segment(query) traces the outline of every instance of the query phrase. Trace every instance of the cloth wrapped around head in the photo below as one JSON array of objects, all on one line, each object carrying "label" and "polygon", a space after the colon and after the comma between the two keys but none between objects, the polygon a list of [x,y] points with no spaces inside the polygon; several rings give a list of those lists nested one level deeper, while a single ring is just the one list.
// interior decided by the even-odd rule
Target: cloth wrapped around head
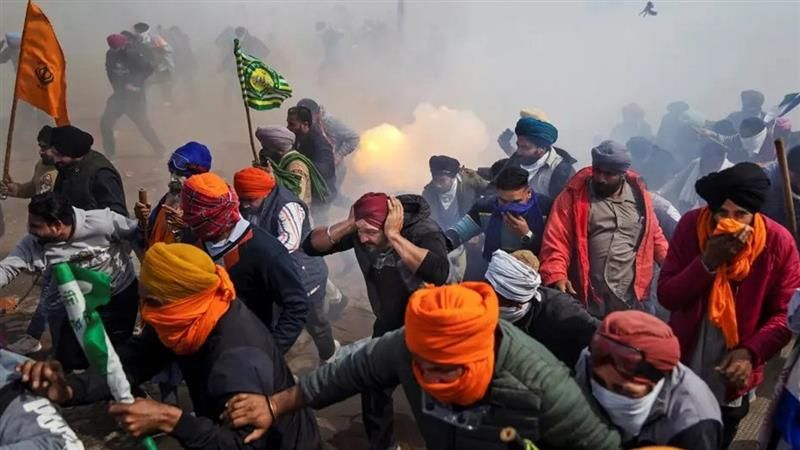
[{"label": "cloth wrapped around head", "polygon": [[676,101],[667,105],[667,109],[669,113],[679,115],[689,110],[689,106],[686,102],[682,101]]},{"label": "cloth wrapped around head", "polygon": [[276,185],[276,181],[273,175],[262,169],[253,167],[248,167],[235,173],[234,178],[234,185],[236,192],[240,199],[249,201],[256,200],[266,197],[272,192]]},{"label": "cloth wrapped around head", "polygon": [[531,117],[545,122],[550,122],[549,116],[545,112],[540,109],[536,108],[527,108],[520,110],[519,114],[521,118]]},{"label": "cloth wrapped around head", "polygon": [[256,130],[256,137],[259,141],[264,149],[268,151],[275,151],[284,152],[289,150],[294,146],[296,135],[285,126],[271,125],[270,126],[260,127]]},{"label": "cloth wrapped around head", "polygon": [[181,207],[184,212],[183,219],[200,239],[206,239],[217,238],[234,227],[241,217],[239,211],[239,200],[236,194],[221,177],[214,173],[210,172],[191,176],[185,183],[181,192]]},{"label": "cloth wrapped around head", "polygon": [[53,146],[52,145],[52,137],[54,128],[49,125],[44,125],[40,130],[37,135],[37,142],[45,144],[49,147]]},{"label": "cloth wrapped around head", "polygon": [[628,370],[621,375],[627,376],[638,382],[656,384],[652,373],[648,378],[646,366],[640,364],[643,362],[662,374],[667,374],[675,368],[680,360],[680,348],[679,341],[668,325],[656,317],[640,311],[614,311],[606,317],[598,329],[590,345],[592,360],[595,366],[607,363],[614,363],[616,367],[625,366]]},{"label": "cloth wrapped around head", "polygon": [[389,197],[383,193],[366,193],[353,204],[354,217],[356,221],[363,220],[369,224],[377,228],[382,229],[386,220],[389,211],[388,206],[388,201]]},{"label": "cloth wrapped around head", "polygon": [[740,96],[741,98],[741,102],[744,108],[749,108],[754,109],[762,107],[765,101],[764,95],[760,92],[756,90],[746,90],[741,92]]},{"label": "cloth wrapped around head", "polygon": [[611,140],[607,140],[602,142],[591,150],[592,162],[592,166],[594,167],[613,172],[622,173],[626,172],[631,166],[631,157],[630,153],[623,145]]},{"label": "cloth wrapped around head", "polygon": [[532,117],[524,117],[518,120],[515,129],[516,136],[523,136],[531,141],[535,144],[541,147],[550,147],[558,140],[558,130],[549,122]]},{"label": "cloth wrapped around head", "polygon": [[432,175],[434,176],[442,174],[452,177],[457,177],[461,164],[457,159],[442,155],[434,155],[429,160],[429,167]]},{"label": "cloth wrapped around head", "polygon": [[211,169],[212,161],[212,156],[210,150],[204,145],[194,141],[190,141],[177,149],[172,154],[168,162],[168,168],[170,172],[178,175],[187,177],[198,174],[207,172]]},{"label": "cloth wrapped around head", "polygon": [[119,49],[125,47],[128,43],[128,38],[121,34],[112,34],[106,37],[109,48],[114,49]]},{"label": "cloth wrapped around head", "polygon": [[54,128],[52,132],[52,143],[56,151],[62,155],[77,158],[83,157],[90,151],[94,141],[92,135],[78,128],[71,125],[65,125]]},{"label": "cloth wrapped around head", "polygon": [[412,363],[414,376],[423,389],[443,404],[471,405],[484,397],[492,380],[495,356],[494,352],[495,334],[499,315],[498,300],[492,288],[487,283],[465,282],[460,284],[437,287],[425,287],[415,292],[409,299],[405,315],[405,341],[409,350],[414,356],[435,364],[463,366],[463,375],[450,383],[426,383],[417,362]]},{"label": "cloth wrapped around head", "polygon": [[541,278],[539,273],[513,256],[502,250],[496,250],[493,255],[488,265],[485,277],[499,295],[508,300],[522,303],[527,302],[533,298],[540,301],[540,296],[536,295],[541,284]]},{"label": "cloth wrapped around head", "polygon": [[770,185],[770,180],[761,168],[756,164],[749,162],[742,162],[719,172],[715,172],[699,179],[695,184],[696,193],[707,202],[712,211],[717,211],[726,200],[730,200],[737,205],[754,213],[760,211],[766,200]]},{"label": "cloth wrapped around head", "polygon": [[140,276],[140,281],[148,296],[158,301],[144,299],[142,307],[142,319],[154,328],[163,344],[179,355],[191,354],[195,352],[203,345],[221,317],[226,313],[235,297],[234,285],[223,267],[217,266],[205,252],[193,245],[177,243],[172,244],[156,243],[148,249],[143,259]]}]

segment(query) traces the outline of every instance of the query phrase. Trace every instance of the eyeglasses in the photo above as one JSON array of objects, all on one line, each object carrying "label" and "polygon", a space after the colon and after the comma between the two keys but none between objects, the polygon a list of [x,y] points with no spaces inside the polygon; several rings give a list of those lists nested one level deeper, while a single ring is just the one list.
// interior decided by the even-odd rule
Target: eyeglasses
[{"label": "eyeglasses", "polygon": [[611,360],[616,370],[622,374],[629,377],[643,377],[651,381],[656,382],[660,381],[664,376],[663,372],[657,369],[651,364],[647,362],[645,353],[640,349],[629,345],[611,337],[598,332],[594,337],[591,346],[592,351],[591,355],[593,364],[599,364],[608,359]]}]

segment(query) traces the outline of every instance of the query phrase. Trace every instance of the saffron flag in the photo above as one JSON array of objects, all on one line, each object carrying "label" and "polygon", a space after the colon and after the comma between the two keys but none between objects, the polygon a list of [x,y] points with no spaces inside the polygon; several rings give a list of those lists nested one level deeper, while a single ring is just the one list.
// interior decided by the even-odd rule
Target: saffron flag
[{"label": "saffron flag", "polygon": [[[106,377],[107,384],[115,401],[131,404],[134,400],[129,383],[120,360],[107,335],[97,308],[107,304],[111,297],[111,288],[110,275],[86,269],[67,263],[60,263],[53,266],[53,274],[68,315],[69,322],[79,343],[91,365]],[[144,437],[140,443],[147,450],[158,450],[152,437]]]},{"label": "saffron flag", "polygon": [[268,110],[280,107],[282,103],[292,95],[292,88],[284,77],[255,57],[243,53],[238,39],[234,39],[234,52],[244,101],[247,106],[256,110]]},{"label": "saffron flag", "polygon": [[69,124],[66,95],[66,64],[62,50],[51,24],[40,8],[30,0],[28,4],[22,36],[15,88],[15,95],[18,99],[23,100],[53,117],[58,126]]}]

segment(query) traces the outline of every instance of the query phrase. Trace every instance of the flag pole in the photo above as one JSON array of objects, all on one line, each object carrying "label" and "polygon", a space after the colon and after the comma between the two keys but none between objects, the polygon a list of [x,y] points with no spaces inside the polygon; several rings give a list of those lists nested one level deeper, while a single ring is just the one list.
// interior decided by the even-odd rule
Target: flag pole
[{"label": "flag pole", "polygon": [[[10,179],[11,148],[13,141],[13,132],[15,124],[16,115],[18,100],[18,86],[20,75],[20,65],[18,60],[16,69],[14,89],[9,121],[6,145],[3,167],[3,181]],[[24,24],[20,42],[19,55],[23,55],[23,51],[22,51],[26,41],[25,36],[29,17],[31,0],[28,0],[27,4]]]},{"label": "flag pole", "polygon": [[796,215],[790,181],[787,157],[784,145],[782,139],[776,139],[774,143],[776,150],[777,161],[779,165],[784,196],[785,205],[789,228],[796,242],[798,242],[798,233]]},{"label": "flag pole", "polygon": [[234,49],[235,61],[243,100],[243,104],[246,114],[248,129],[248,133],[250,145],[253,156],[253,162],[258,163],[258,155],[255,146],[250,109],[247,103],[247,96],[245,88],[244,76],[244,72],[240,55],[241,51],[239,40],[234,37]]}]

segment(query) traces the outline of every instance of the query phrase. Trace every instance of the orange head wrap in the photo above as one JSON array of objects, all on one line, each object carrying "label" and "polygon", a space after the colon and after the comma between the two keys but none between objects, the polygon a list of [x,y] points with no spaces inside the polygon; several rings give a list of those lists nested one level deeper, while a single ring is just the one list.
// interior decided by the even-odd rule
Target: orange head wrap
[{"label": "orange head wrap", "polygon": [[495,332],[498,324],[499,312],[498,300],[490,285],[480,282],[465,282],[460,284],[437,287],[426,287],[418,290],[410,297],[405,314],[405,343],[412,354],[431,363],[463,366],[463,375],[454,381],[446,383],[430,383],[426,382],[417,363],[413,362],[413,372],[421,387],[439,401],[446,404],[471,405],[484,397],[493,377]]},{"label": "orange head wrap", "polygon": [[268,196],[273,190],[276,184],[274,176],[266,171],[255,167],[248,167],[235,173],[234,178],[234,187],[240,199],[248,201],[257,200]]},{"label": "orange head wrap", "polygon": [[[739,339],[734,296],[730,283],[732,281],[740,282],[748,276],[752,265],[765,248],[766,244],[766,224],[760,213],[755,213],[753,223],[753,230],[746,245],[731,261],[717,268],[713,285],[709,295],[708,314],[712,323],[721,329],[728,348],[732,348],[738,345]],[[734,234],[739,232],[747,226],[732,219],[722,219],[715,226],[711,210],[707,207],[701,211],[697,221],[697,234],[701,252],[705,250],[709,237],[724,234]]]},{"label": "orange head wrap", "polygon": [[150,295],[165,303],[160,305],[155,305],[147,301],[143,302],[142,311],[143,320],[155,329],[162,343],[177,354],[182,355],[195,353],[203,344],[221,317],[226,313],[235,295],[234,286],[224,268],[215,265],[207,254],[195,246],[177,243],[173,244],[155,243],[145,254],[141,268],[140,281]]}]

